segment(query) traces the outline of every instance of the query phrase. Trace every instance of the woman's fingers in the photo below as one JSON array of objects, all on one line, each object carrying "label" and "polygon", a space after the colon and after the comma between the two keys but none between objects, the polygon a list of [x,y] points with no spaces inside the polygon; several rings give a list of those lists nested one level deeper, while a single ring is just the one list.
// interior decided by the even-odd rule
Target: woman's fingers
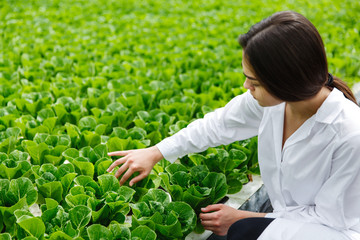
[{"label": "woman's fingers", "polygon": [[206,207],[205,208],[201,208],[201,211],[204,212],[211,212],[221,210],[221,209],[223,206],[223,204],[212,204],[214,205],[209,205]]},{"label": "woman's fingers", "polygon": [[221,231],[219,228],[219,227],[212,225],[204,225],[203,221],[202,224],[206,230],[212,231],[215,234],[221,236],[226,235],[227,231]]},{"label": "woman's fingers", "polygon": [[235,209],[229,206],[222,204],[213,204],[201,209],[202,211],[199,216],[201,220],[201,224],[203,225],[205,229],[213,231],[216,235],[225,235],[232,224],[238,220],[248,217],[252,217],[253,213],[245,211]]},{"label": "woman's fingers", "polygon": [[107,172],[111,172],[115,167],[126,162],[127,158],[126,160],[126,157],[122,157],[124,158],[121,158],[112,163],[107,170]]},{"label": "woman's fingers", "polygon": [[[120,185],[123,185],[134,172],[131,168],[128,168],[128,169],[125,173],[120,180]],[[125,165],[124,163],[123,167]],[[129,185],[132,186],[132,184]]]},{"label": "woman's fingers", "polygon": [[111,164],[107,171],[110,172],[117,166],[122,164],[115,174],[115,177],[119,178],[122,174],[120,181],[121,186],[129,179],[131,175],[138,171],[139,175],[133,178],[130,183],[130,186],[146,177],[151,171],[154,165],[163,158],[163,156],[157,147],[155,146],[149,148],[123,151],[119,151],[113,152],[108,153],[109,156],[124,156]]},{"label": "woman's fingers", "polygon": [[220,217],[221,212],[218,212],[225,206],[222,204],[214,204],[212,205],[208,205],[207,207],[203,208],[201,208],[202,214],[201,212],[199,216],[202,221],[203,221],[216,219]]},{"label": "woman's fingers", "polygon": [[212,213],[207,213],[203,214],[205,213],[200,213],[200,214],[199,216],[202,221],[211,220],[217,217],[218,217],[219,214],[216,212]]},{"label": "woman's fingers", "polygon": [[215,231],[217,230],[213,227],[207,227],[203,225],[205,229],[213,232],[216,233],[213,231]]},{"label": "woman's fingers", "polygon": [[131,151],[129,150],[125,151],[116,151],[108,153],[108,156],[125,156]]},{"label": "woman's fingers", "polygon": [[201,223],[204,227],[205,228],[209,230],[211,230],[207,228],[213,228],[213,224],[214,225],[212,220],[201,220]]},{"label": "woman's fingers", "polygon": [[128,162],[126,162],[126,159],[122,166],[116,171],[115,176],[117,178],[121,176],[126,170],[127,168],[128,170]]},{"label": "woman's fingers", "polygon": [[206,230],[209,230],[213,232],[214,234],[219,235],[226,235],[227,231],[228,228],[224,228],[222,222],[218,219],[214,219],[210,220],[201,220],[201,223]]}]

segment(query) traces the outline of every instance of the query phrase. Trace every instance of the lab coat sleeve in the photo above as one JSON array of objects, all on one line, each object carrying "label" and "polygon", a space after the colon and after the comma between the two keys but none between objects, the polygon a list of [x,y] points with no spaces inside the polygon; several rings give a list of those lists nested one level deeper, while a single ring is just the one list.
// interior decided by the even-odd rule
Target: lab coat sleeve
[{"label": "lab coat sleeve", "polygon": [[307,223],[318,223],[339,231],[345,231],[350,229],[355,226],[359,226],[360,222],[360,146],[360,131],[352,133],[334,144],[334,152],[332,162],[332,167],[329,176],[316,196],[314,206],[297,206],[292,209],[291,207],[283,211],[267,214],[266,217],[282,218]]},{"label": "lab coat sleeve", "polygon": [[229,144],[235,141],[249,138],[257,135],[259,126],[263,115],[263,109],[251,95],[249,91],[234,98],[225,106],[205,115],[203,119],[198,119],[188,125],[188,126],[172,136],[165,139],[156,145],[166,160],[173,162],[178,158],[190,153],[199,152],[203,151],[210,147]]}]

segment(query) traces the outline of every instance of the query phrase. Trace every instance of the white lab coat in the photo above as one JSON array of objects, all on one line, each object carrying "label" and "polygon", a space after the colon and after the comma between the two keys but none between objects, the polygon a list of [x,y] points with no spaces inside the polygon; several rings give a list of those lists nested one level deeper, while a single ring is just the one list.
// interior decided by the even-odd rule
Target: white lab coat
[{"label": "white lab coat", "polygon": [[186,128],[156,145],[166,159],[172,162],[188,153],[204,151],[208,148],[241,140],[258,135],[258,153],[261,175],[275,212],[266,215],[266,217],[276,218],[265,230],[259,239],[266,240],[301,240],[308,239],[325,240],[360,239],[360,108],[350,101],[338,90],[334,88],[317,112],[289,137],[282,148],[282,138],[285,103],[270,107],[262,108],[248,92],[234,98],[224,107],[216,110],[193,122]]}]

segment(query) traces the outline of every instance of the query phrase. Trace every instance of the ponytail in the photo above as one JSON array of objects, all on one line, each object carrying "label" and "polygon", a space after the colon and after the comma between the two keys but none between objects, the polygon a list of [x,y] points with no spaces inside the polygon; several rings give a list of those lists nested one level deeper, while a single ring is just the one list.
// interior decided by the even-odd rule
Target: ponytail
[{"label": "ponytail", "polygon": [[359,105],[358,104],[354,95],[350,88],[347,85],[344,81],[339,78],[336,77],[329,74],[329,79],[326,85],[329,89],[332,89],[334,87],[341,91],[344,95],[347,98],[353,102],[357,105]]}]

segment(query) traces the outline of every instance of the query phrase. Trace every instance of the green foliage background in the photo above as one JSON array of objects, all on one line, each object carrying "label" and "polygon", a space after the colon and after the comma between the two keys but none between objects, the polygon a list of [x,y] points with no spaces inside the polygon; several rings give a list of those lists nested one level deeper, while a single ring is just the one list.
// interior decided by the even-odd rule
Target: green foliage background
[{"label": "green foliage background", "polygon": [[[323,38],[328,56],[329,71],[346,81],[351,86],[356,82],[360,82],[360,2],[352,0],[337,1],[325,0],[286,1],[182,0],[82,0],[0,0],[0,173],[1,181],[0,192],[8,192],[10,180],[14,183],[24,181],[32,192],[35,185],[39,190],[38,204],[42,204],[41,212],[52,211],[60,204],[68,211],[75,211],[64,203],[83,190],[80,186],[73,188],[77,179],[87,179],[91,187],[97,186],[98,178],[105,173],[112,160],[106,156],[107,151],[146,147],[153,144],[185,127],[188,123],[214,109],[223,106],[233,97],[244,92],[241,63],[242,53],[237,38],[255,23],[277,11],[294,10],[306,16],[316,26]],[[192,155],[183,158],[181,162],[190,166],[203,164],[211,156],[224,154],[217,161],[228,162],[230,167],[220,172],[226,176],[230,191],[238,191],[247,180],[246,172],[256,165],[256,139],[248,142],[226,146],[221,150],[210,149],[204,156]],[[8,232],[21,238],[33,233],[27,221],[41,221],[25,211],[18,211],[15,220],[14,211],[31,204],[23,199],[9,203],[0,198],[0,232]],[[69,235],[84,234],[86,240],[93,233],[103,232],[110,235],[124,230],[117,225],[109,226],[110,230],[94,221],[102,214],[93,212],[91,226],[87,232],[79,227],[79,232],[75,234],[69,223],[64,231]],[[149,189],[159,187],[160,181],[157,175],[166,168],[167,164],[163,162],[156,167],[153,176],[135,186],[134,199],[140,199]],[[249,162],[242,163],[241,168],[236,168],[232,157],[225,156],[233,148],[243,151]],[[47,229],[39,233],[39,239],[66,233],[53,233],[44,219]],[[118,194],[97,191],[97,195],[107,196],[110,206]],[[62,191],[45,192],[56,185]],[[114,219],[120,219],[118,212],[113,211]],[[91,209],[84,207],[88,213],[89,223]],[[133,231],[143,233],[145,227]],[[72,164],[63,164],[66,158]],[[151,229],[145,229],[156,237]]]},{"label": "green foliage background", "polygon": [[[216,85],[223,85],[225,80],[231,79],[231,87],[240,87],[244,77],[237,73],[241,71],[241,53],[237,41],[238,35],[247,31],[251,25],[277,11],[291,9],[303,14],[313,22],[320,32],[324,40],[329,60],[329,70],[351,84],[356,81],[360,81],[359,36],[360,24],[359,19],[360,3],[354,0],[336,1],[327,0],[309,1],[232,1],[228,0],[222,1],[213,0],[199,1],[169,1],[153,0],[139,1],[129,0],[87,1],[54,0],[4,1],[0,3],[1,9],[0,16],[1,56],[0,54],[1,81],[6,82],[10,80],[16,82],[23,78],[30,80],[25,85],[38,88],[42,81],[55,82],[60,77],[68,82],[76,81],[75,77],[84,78],[98,77],[113,78],[128,78],[135,88],[146,88],[145,84],[158,80],[168,83],[172,80],[180,86],[180,93],[183,89],[193,88],[198,93],[209,89],[199,87],[208,81]],[[215,107],[223,105],[231,96],[226,96]],[[165,84],[162,88],[172,88],[173,84]],[[193,79],[191,83],[182,83],[189,78]],[[198,71],[209,73],[199,76]],[[53,70],[51,64],[56,66]]]}]

